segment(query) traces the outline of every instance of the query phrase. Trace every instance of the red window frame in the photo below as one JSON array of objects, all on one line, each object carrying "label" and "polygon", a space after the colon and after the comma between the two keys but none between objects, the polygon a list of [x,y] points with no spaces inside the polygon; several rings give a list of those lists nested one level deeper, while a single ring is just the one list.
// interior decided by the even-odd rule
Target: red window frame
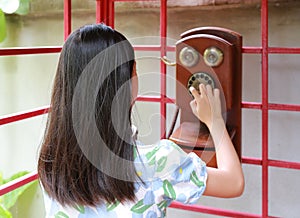
[{"label": "red window frame", "polygon": [[[269,192],[269,167],[275,167],[300,170],[300,162],[292,162],[279,160],[269,159],[268,153],[269,143],[268,141],[269,131],[268,125],[269,121],[269,116],[268,114],[270,110],[285,111],[300,111],[300,105],[290,104],[277,104],[269,102],[268,93],[268,77],[269,71],[268,67],[269,59],[269,54],[300,54],[300,47],[270,47],[268,39],[268,0],[261,0],[261,47],[243,47],[242,51],[246,54],[261,54],[262,96],[261,102],[242,102],[242,108],[257,110],[261,111],[262,117],[261,125],[262,125],[262,158],[246,157],[242,156],[242,163],[261,166],[262,170],[262,214],[254,214],[197,205],[184,205],[174,201],[169,207],[197,212],[232,217],[270,217],[268,204]],[[167,35],[167,0],[160,0],[160,32],[161,40],[158,46],[148,45],[143,46],[135,45],[134,47],[136,51],[160,51],[161,56],[165,56],[167,51],[174,51],[174,47],[167,45],[165,39]],[[138,0],[96,0],[96,22],[104,22],[113,27],[114,25],[114,16],[115,2],[133,2]],[[0,56],[56,53],[60,52],[62,46],[53,46],[49,47],[27,47],[5,48],[0,48]],[[162,61],[160,65],[161,71],[161,95],[157,97],[142,96],[137,100],[141,101],[156,102],[160,104],[160,109],[161,117],[166,117],[166,105],[175,101],[166,97],[166,66]],[[20,112],[16,114],[9,114],[0,117],[0,126],[37,116],[42,115],[49,112],[49,106],[45,106],[40,108],[35,109],[25,112]],[[7,184],[0,186],[0,196],[5,194],[21,186],[38,179],[36,172],[33,172]],[[71,31],[71,0],[64,0],[64,38],[66,39]],[[166,123],[165,119],[161,119],[161,130],[160,134],[163,139],[165,136]]]}]

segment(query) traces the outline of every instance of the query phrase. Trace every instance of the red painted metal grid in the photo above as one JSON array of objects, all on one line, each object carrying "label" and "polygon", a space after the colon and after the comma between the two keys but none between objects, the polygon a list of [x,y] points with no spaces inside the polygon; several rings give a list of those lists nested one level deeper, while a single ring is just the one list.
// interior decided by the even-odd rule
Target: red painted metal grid
[{"label": "red painted metal grid", "polygon": [[262,0],[261,5],[261,23],[262,57],[261,59],[262,63],[261,68],[262,76],[262,109],[261,107],[262,113],[262,216],[267,218],[268,214],[268,157],[268,130],[269,132],[268,125],[268,102],[269,104],[268,97],[268,50],[267,52],[268,44],[268,4],[267,0]]},{"label": "red painted metal grid", "polygon": [[71,2],[72,4],[71,0],[64,0],[64,39],[66,40],[69,35],[71,32]]},{"label": "red painted metal grid", "polygon": [[[262,90],[262,102],[242,102],[242,108],[261,110],[262,114],[262,158],[242,157],[242,164],[262,165],[262,215],[241,212],[208,207],[197,205],[184,205],[177,202],[172,203],[170,207],[186,210],[223,216],[233,217],[270,217],[268,213],[268,170],[270,166],[300,170],[300,163],[278,160],[272,160],[268,158],[268,110],[300,111],[300,105],[280,104],[269,103],[268,94],[268,54],[300,54],[300,48],[272,47],[268,47],[268,4],[267,0],[261,0],[261,47],[243,47],[243,53],[250,54],[261,54]],[[161,94],[159,97],[145,96],[140,96],[137,100],[142,101],[155,102],[160,103],[161,121],[161,137],[165,137],[165,131],[166,125],[165,121],[166,113],[166,103],[174,103],[174,99],[166,98],[166,66],[161,62]],[[167,51],[174,51],[174,47],[166,45],[165,39],[167,35],[167,4],[166,0],[161,0],[160,15],[160,28],[161,44],[158,46],[147,46],[134,45],[135,51],[160,51],[163,57]],[[125,1],[132,2],[136,0],[96,0],[96,22],[104,22],[111,26],[114,26],[114,2],[119,1]],[[47,47],[4,48],[0,49],[0,56],[16,55],[37,54],[58,53],[61,49],[60,45],[59,46]],[[49,106],[31,110],[30,111],[7,115],[0,117],[0,126],[10,123],[48,113]],[[34,172],[0,187],[0,196],[13,190],[36,179],[38,175]],[[71,0],[64,0],[64,39],[71,33]]]},{"label": "red painted metal grid", "polygon": [[38,180],[38,176],[36,172],[32,172],[30,173],[12,181],[5,184],[1,186],[0,191],[0,196],[1,196],[16,189],[17,188],[27,184],[36,180],[37,178]]}]

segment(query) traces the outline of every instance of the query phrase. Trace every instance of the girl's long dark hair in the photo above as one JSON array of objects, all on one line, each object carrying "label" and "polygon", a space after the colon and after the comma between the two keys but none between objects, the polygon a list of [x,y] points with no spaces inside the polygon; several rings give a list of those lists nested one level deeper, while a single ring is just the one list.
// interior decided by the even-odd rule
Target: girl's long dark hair
[{"label": "girl's long dark hair", "polygon": [[[134,148],[134,142],[132,136],[130,117],[131,93],[131,85],[130,81],[134,63],[134,52],[132,47],[125,37],[115,30],[102,24],[95,24],[82,27],[71,34],[66,41],[62,49],[55,78],[47,124],[38,162],[38,175],[43,187],[50,197],[56,200],[61,204],[71,206],[80,205],[95,206],[105,202],[109,203],[130,201],[135,199],[134,190],[134,182],[137,176],[133,162]],[[102,52],[118,43],[123,43],[121,48],[115,49],[106,54]],[[104,148],[108,148],[108,151],[126,162],[124,165],[122,161],[114,161]],[[86,86],[77,86],[84,73],[86,80]],[[92,105],[88,104],[91,93],[96,98],[91,101]],[[98,133],[101,140],[93,140]],[[93,121],[96,125],[96,130],[92,126]]]}]

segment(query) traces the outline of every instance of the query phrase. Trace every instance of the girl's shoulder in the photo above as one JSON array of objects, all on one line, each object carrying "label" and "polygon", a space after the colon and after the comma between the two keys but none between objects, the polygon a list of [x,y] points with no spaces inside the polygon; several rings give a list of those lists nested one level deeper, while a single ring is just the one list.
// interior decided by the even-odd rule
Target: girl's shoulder
[{"label": "girl's shoulder", "polygon": [[[137,148],[135,152],[134,159],[135,157],[135,163],[137,164],[140,162],[146,165],[151,166],[155,166],[160,165],[160,168],[161,167],[168,164],[169,163],[180,163],[182,159],[186,158],[187,155],[178,145],[171,141],[166,139],[163,139],[158,142],[154,144],[150,145],[145,145],[140,142],[137,142]],[[160,171],[160,169],[157,170]]]},{"label": "girl's shoulder", "polygon": [[165,178],[169,176],[173,172],[180,168],[186,167],[186,163],[189,162],[194,165],[202,167],[205,167],[205,163],[193,152],[189,153],[184,152],[177,144],[172,141],[164,139],[153,145],[143,145],[140,143],[137,144],[137,150],[135,154],[135,164],[138,175],[144,180],[151,180],[157,178]]},{"label": "girl's shoulder", "polygon": [[165,152],[163,153],[173,152],[175,151],[182,155],[186,154],[177,144],[170,140],[166,139],[161,139],[161,140],[153,144],[147,145],[144,144],[140,141],[136,141],[137,149],[140,154],[148,153],[151,152],[157,154],[155,153]]}]

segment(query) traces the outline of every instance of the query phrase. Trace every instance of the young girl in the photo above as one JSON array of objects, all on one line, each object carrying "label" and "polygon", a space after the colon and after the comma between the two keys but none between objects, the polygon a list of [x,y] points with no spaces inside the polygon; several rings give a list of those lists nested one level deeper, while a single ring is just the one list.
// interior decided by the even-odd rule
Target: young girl
[{"label": "young girl", "polygon": [[236,197],[242,194],[244,187],[244,178],[239,160],[226,129],[222,116],[218,89],[212,90],[211,86],[200,85],[200,93],[195,89],[190,90],[194,98],[190,105],[195,116],[208,126],[216,147],[218,169],[206,167],[204,162],[192,152],[188,154],[184,152],[174,143],[165,139],[154,145],[143,145],[136,141],[131,126],[131,108],[137,93],[137,82],[133,48],[124,36],[115,30],[103,24],[95,24],[82,27],[72,33],[66,41],[62,49],[55,78],[51,101],[51,111],[48,118],[47,126],[38,161],[38,172],[41,184],[45,192],[46,217],[106,217],[133,217],[165,217],[166,208],[173,200],[185,203],[195,203],[203,195],[222,197]]}]

